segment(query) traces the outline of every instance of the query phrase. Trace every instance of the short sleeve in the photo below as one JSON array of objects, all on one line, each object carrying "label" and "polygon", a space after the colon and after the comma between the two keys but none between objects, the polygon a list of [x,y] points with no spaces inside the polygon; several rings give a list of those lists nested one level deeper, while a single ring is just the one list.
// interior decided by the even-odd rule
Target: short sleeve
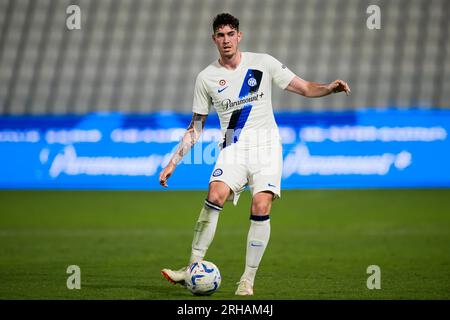
[{"label": "short sleeve", "polygon": [[205,115],[209,113],[210,108],[212,104],[212,101],[207,91],[206,87],[202,78],[200,74],[197,77],[195,84],[193,101],[193,105],[192,109],[194,113]]},{"label": "short sleeve", "polygon": [[268,65],[268,69],[273,80],[276,85],[282,89],[285,89],[296,75],[289,69],[283,64],[275,58],[269,55],[265,55],[265,60]]}]

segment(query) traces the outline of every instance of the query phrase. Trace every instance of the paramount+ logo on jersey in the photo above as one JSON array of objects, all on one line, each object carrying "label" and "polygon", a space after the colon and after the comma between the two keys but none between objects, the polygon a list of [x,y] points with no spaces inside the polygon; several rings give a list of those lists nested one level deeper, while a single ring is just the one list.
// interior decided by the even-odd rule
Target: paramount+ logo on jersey
[{"label": "paramount+ logo on jersey", "polygon": [[238,107],[252,102],[257,101],[263,97],[264,93],[262,91],[261,93],[257,93],[242,99],[237,100],[225,99],[223,100],[221,104],[224,109],[224,111],[226,111],[230,109],[235,109],[233,108]]}]

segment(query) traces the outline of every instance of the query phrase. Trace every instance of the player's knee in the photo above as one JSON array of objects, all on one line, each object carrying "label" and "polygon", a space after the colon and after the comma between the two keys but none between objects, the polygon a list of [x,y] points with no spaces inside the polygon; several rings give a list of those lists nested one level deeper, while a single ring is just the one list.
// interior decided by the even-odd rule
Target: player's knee
[{"label": "player's knee", "polygon": [[254,215],[258,215],[260,216],[267,215],[270,213],[272,202],[273,197],[273,193],[271,192],[267,192],[263,191],[265,192],[259,192],[255,194],[252,201],[251,212]]},{"label": "player's knee", "polygon": [[214,204],[218,205],[222,207],[226,201],[230,193],[230,188],[224,183],[215,181],[210,183],[209,190],[207,198],[208,201]]},{"label": "player's knee", "polygon": [[251,210],[253,215],[265,215],[269,214],[271,206],[271,203],[266,201],[256,201],[252,203],[252,207]]},{"label": "player's knee", "polygon": [[223,207],[227,197],[227,195],[215,190],[210,190],[208,194],[207,200],[212,203],[220,206]]}]

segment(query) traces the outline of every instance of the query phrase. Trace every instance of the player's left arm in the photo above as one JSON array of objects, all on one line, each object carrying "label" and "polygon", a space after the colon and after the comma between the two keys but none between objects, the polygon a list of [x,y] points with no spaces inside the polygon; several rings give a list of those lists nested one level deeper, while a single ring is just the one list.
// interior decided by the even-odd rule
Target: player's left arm
[{"label": "player's left arm", "polygon": [[304,80],[297,76],[295,76],[284,90],[299,94],[306,97],[321,97],[326,96],[332,93],[345,92],[348,96],[351,91],[349,85],[345,81],[341,80],[336,80],[328,84],[323,84]]}]

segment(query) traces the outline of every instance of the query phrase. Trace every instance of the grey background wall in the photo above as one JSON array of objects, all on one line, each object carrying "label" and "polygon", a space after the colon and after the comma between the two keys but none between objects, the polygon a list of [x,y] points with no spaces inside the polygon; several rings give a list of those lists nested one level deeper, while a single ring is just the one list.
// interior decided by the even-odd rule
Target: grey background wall
[{"label": "grey background wall", "polygon": [[[0,0],[0,114],[40,114],[83,113],[97,111],[120,111],[142,113],[164,110],[191,111],[192,93],[196,74],[218,56],[211,40],[213,16],[221,12],[229,12],[239,17],[244,37],[240,48],[245,51],[267,52],[279,59],[300,76],[308,80],[327,82],[339,78],[348,81],[352,88],[351,96],[337,95],[320,99],[308,99],[274,88],[274,108],[278,110],[300,110],[347,109],[367,107],[450,107],[450,0],[247,0],[243,1],[157,0],[134,0],[128,1],[106,0]],[[81,7],[81,30],[69,31],[66,27],[66,9],[71,3]],[[376,3],[381,9],[381,30],[370,30],[366,27],[367,7]]]}]

